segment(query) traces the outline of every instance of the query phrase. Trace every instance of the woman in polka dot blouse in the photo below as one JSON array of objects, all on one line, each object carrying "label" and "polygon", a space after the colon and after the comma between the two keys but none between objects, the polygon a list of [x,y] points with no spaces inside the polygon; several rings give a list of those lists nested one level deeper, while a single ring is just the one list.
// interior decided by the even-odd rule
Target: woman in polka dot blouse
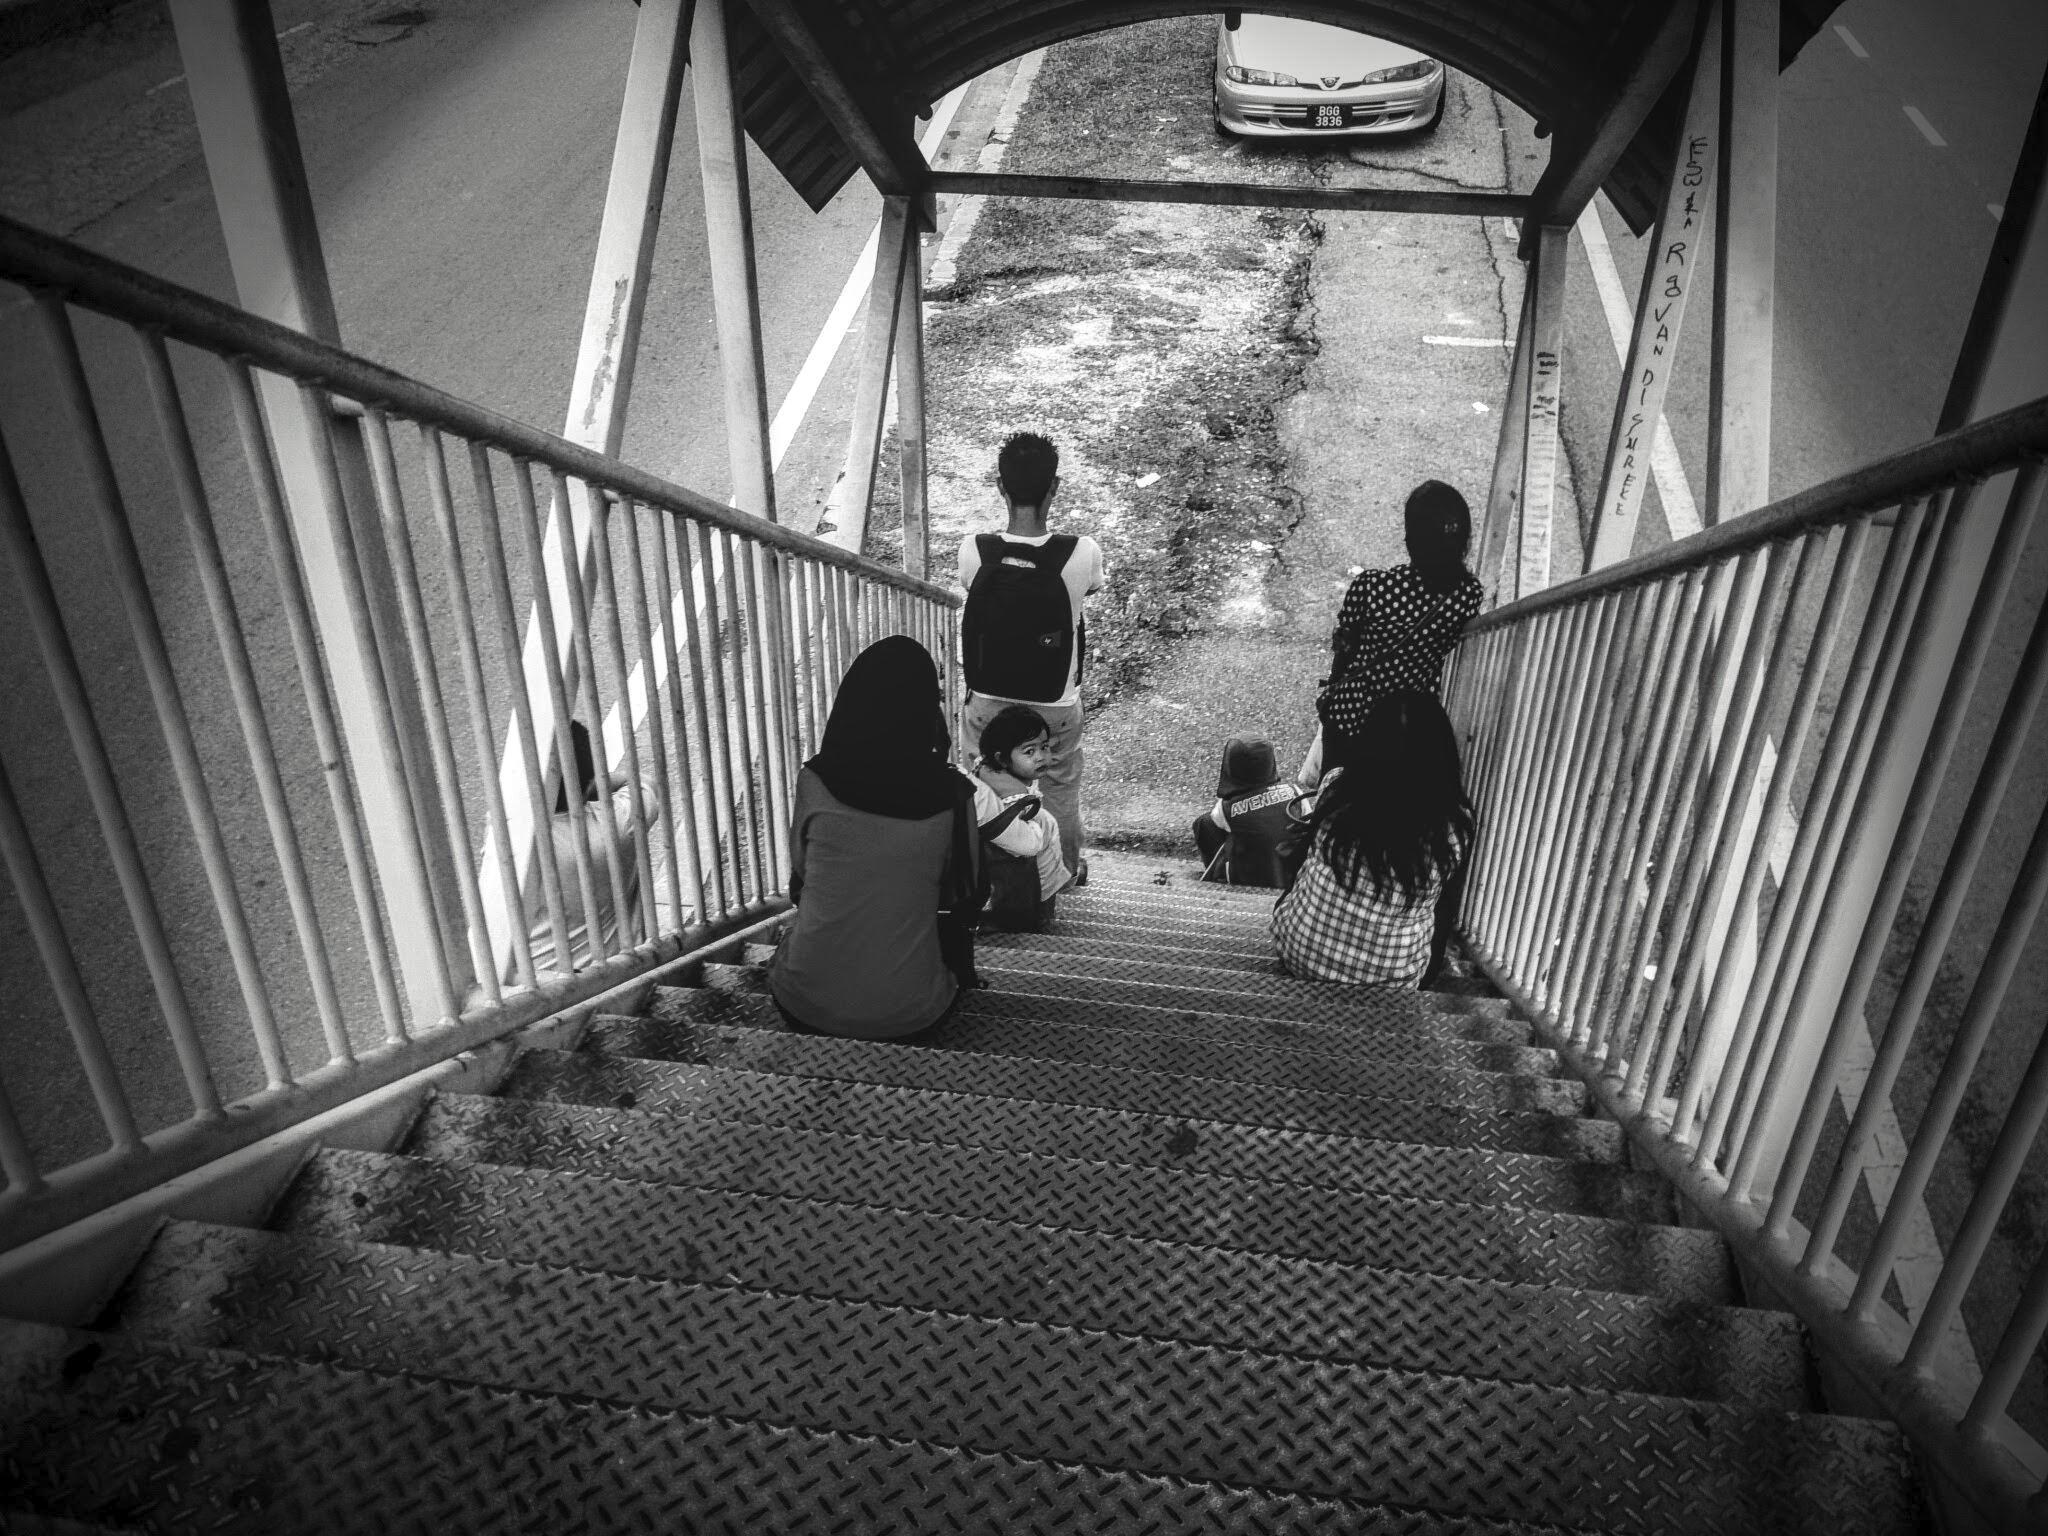
[{"label": "woman in polka dot blouse", "polygon": [[[1461,493],[1443,482],[1428,479],[1411,492],[1403,509],[1409,564],[1365,571],[1353,580],[1341,607],[1332,642],[1332,668],[1317,701],[1322,727],[1350,736],[1359,733],[1373,704],[1392,692],[1409,690],[1435,695],[1440,689],[1444,662],[1482,603],[1482,585],[1464,565],[1471,534],[1470,511]],[[1321,729],[1297,778],[1310,791],[1321,778],[1322,736]]]}]

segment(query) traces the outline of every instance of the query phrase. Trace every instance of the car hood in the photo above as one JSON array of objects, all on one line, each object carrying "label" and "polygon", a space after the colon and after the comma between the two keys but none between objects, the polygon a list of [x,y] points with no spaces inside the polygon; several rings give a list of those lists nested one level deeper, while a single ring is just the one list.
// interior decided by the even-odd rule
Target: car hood
[{"label": "car hood", "polygon": [[1333,75],[1352,81],[1370,72],[1410,63],[1427,55],[1392,42],[1321,23],[1245,13],[1239,31],[1224,34],[1230,58],[1243,67],[1289,74],[1306,81]]}]

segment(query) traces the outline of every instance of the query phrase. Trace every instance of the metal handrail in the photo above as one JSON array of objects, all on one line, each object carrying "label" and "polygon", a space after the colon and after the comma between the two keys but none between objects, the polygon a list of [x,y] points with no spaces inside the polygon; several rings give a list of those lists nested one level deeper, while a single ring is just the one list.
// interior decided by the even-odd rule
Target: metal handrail
[{"label": "metal handrail", "polygon": [[414,420],[433,420],[446,431],[540,463],[660,510],[687,515],[763,544],[849,571],[952,608],[963,604],[962,594],[865,559],[824,540],[749,516],[703,495],[261,317],[169,282],[0,215],[0,279],[61,294],[74,305],[125,320],[143,316],[165,336],[228,356],[247,356],[265,368],[330,391],[348,400]]},{"label": "metal handrail", "polygon": [[[1980,1367],[1959,1309],[2048,1111],[2048,1038],[2015,1090],[1997,1146],[1943,1256],[1922,1199],[2048,892],[2048,815],[2040,818],[2015,878],[1996,867],[1992,831],[2048,686],[2048,612],[2015,586],[2048,480],[2048,398],[1964,427],[1679,543],[1492,611],[1468,627],[1445,696],[1461,732],[1480,831],[1460,924],[1472,953],[1648,1159],[1731,1244],[1749,1276],[1808,1324],[1826,1362],[1899,1423],[1953,1493],[1997,1531],[2039,1530],[2048,1518],[2048,1450],[2007,1411],[2048,1324],[2048,1250],[2011,1256],[2027,1280]],[[2005,911],[1945,1051],[1941,1078],[1908,1139],[1889,1101],[1966,900],[1975,892]],[[1844,1216],[1879,1147],[1906,1143],[1868,1249],[1837,1252]],[[1925,912],[1905,899],[1957,770],[1974,779]],[[2032,632],[2003,696],[1983,697],[2000,627],[2016,619]],[[1901,934],[1913,947],[1905,979],[1876,1015],[1872,979]],[[1821,1130],[1839,1101],[1851,1127],[1830,1168],[1820,1161]],[[1965,718],[1997,722],[1961,763]],[[1811,1230],[1793,1217],[1815,1195]],[[1895,1281],[1905,1313],[1885,1301]]]},{"label": "metal handrail", "polygon": [[[957,689],[957,593],[725,505],[306,336],[1,218],[0,281],[26,287],[50,388],[12,400],[0,434],[0,568],[17,597],[61,731],[13,733],[33,771],[0,777],[0,858],[35,942],[19,963],[38,968],[98,1117],[92,1128],[7,1093],[0,1065],[0,1249],[8,1249],[614,987],[783,904],[790,870],[789,815],[798,765],[820,740],[840,675],[862,647],[889,633],[918,637]],[[99,537],[90,580],[57,571],[38,531],[76,520]],[[581,774],[571,721],[591,724],[599,789],[554,811],[555,787]],[[156,604],[186,559],[204,603],[165,621]],[[63,914],[83,904],[127,915],[129,932],[67,933]],[[177,1070],[143,1079],[121,1069],[162,1036]],[[150,414],[108,415],[113,372],[137,383]],[[236,589],[253,586],[278,643],[255,644]],[[187,399],[210,386],[219,409],[202,453]],[[74,309],[111,318],[132,352],[74,326]],[[91,819],[42,809],[66,782],[83,789]],[[168,760],[164,794],[123,774],[154,773],[158,745]],[[219,660],[180,642],[210,630]],[[144,512],[171,537],[138,538]]]},{"label": "metal handrail", "polygon": [[1762,545],[1828,529],[1859,516],[1929,496],[1967,479],[1980,478],[2011,468],[2020,458],[2048,453],[2048,395],[1942,435],[1665,546],[1507,603],[1474,619],[1464,632],[1468,638],[1615,590],[1705,566]]}]

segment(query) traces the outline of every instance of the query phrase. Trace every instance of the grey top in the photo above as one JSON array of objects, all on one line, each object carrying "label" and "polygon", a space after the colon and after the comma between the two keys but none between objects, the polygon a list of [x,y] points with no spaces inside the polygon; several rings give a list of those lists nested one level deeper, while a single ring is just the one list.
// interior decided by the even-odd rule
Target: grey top
[{"label": "grey top", "polygon": [[941,958],[937,928],[940,884],[953,834],[951,811],[916,821],[859,811],[836,799],[818,776],[806,768],[797,778],[791,848],[796,920],[783,937],[769,975],[772,993],[784,1010],[812,1029],[836,1035],[880,1040],[910,1034],[932,1025],[953,1001],[958,986]]}]

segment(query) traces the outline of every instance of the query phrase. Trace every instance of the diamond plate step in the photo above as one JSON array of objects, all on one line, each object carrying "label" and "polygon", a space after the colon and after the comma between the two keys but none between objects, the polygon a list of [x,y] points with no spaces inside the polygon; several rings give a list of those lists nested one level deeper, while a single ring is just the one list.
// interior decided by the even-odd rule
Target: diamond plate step
[{"label": "diamond plate step", "polygon": [[813,1130],[694,1120],[572,1105],[448,1094],[424,1110],[406,1150],[447,1160],[513,1164],[650,1182],[865,1204],[1135,1236],[1401,1270],[1635,1293],[1721,1305],[1736,1299],[1730,1257],[1717,1235],[1683,1228],[1612,1221],[1595,1217],[1377,1195],[1347,1194],[1167,1169],[1101,1164],[988,1148],[942,1147]]},{"label": "diamond plate step", "polygon": [[601,1019],[585,1039],[586,1048],[622,1055],[1114,1109],[1135,1112],[1429,1145],[1478,1146],[1590,1161],[1618,1162],[1623,1154],[1620,1127],[1608,1121],[1296,1090],[1035,1058],[984,1055],[794,1033],[783,1028],[771,1002],[764,997],[662,987],[645,1019]]},{"label": "diamond plate step", "polygon": [[883,1138],[959,1146],[987,1146],[1083,1160],[1473,1204],[1501,1204],[1626,1220],[1673,1223],[1677,1214],[1668,1186],[1653,1176],[1608,1165],[1471,1149],[1415,1146],[1138,1114],[1120,1111],[727,1069],[596,1053],[534,1050],[523,1053],[498,1091],[500,1096],[720,1120],[842,1131]]},{"label": "diamond plate step", "polygon": [[[1322,1025],[1328,1030],[1350,1030],[1361,1054],[1371,1054],[1371,1038],[1380,1028],[1396,1039],[1423,1036],[1467,1040],[1483,1021],[1426,1007],[1409,994],[1390,989],[1295,983],[1313,990],[1299,993],[1199,986],[1175,982],[1083,976],[1031,969],[1023,957],[993,956],[980,968],[988,986],[963,1000],[963,1009],[980,1012],[987,1005],[986,993],[1069,999],[1077,1003],[1203,1014],[1238,1020],[1237,1038],[1255,1040],[1272,1033],[1263,1021]],[[713,963],[701,967],[702,984],[758,990],[766,984],[763,966]]]},{"label": "diamond plate step", "polygon": [[[1028,1018],[984,1015],[970,1003],[944,1024],[919,1035],[916,1043],[929,1049],[1073,1062],[1237,1083],[1567,1115],[1580,1112],[1587,1092],[1579,1081],[1394,1060],[1357,1059],[1249,1043],[1224,1044],[1179,1036],[1067,1024],[1058,1020],[1059,998],[1049,998]],[[706,964],[703,971],[710,990],[740,991],[767,998],[766,974],[755,968]]]},{"label": "diamond plate step", "polygon": [[1445,1520],[1417,1511],[1381,1510],[910,1442],[632,1410],[600,1404],[15,1324],[0,1325],[0,1474],[15,1501],[43,1511],[166,1533],[434,1533],[571,1532],[842,1536],[849,1532],[1056,1533],[1358,1532],[1376,1536],[1538,1536],[1561,1528],[1502,1521]]},{"label": "diamond plate step", "polygon": [[862,1435],[925,1440],[1080,1465],[1499,1519],[1522,1516],[1631,1534],[1810,1529],[1823,1510],[1855,1529],[1897,1529],[1891,1515],[1910,1512],[1900,1436],[1888,1425],[1643,1396],[1463,1380],[840,1300],[556,1271],[452,1255],[184,1227],[160,1242],[139,1273],[129,1327],[190,1346],[224,1347],[690,1415],[714,1415]]},{"label": "diamond plate step", "polygon": [[[1133,933],[1127,926],[1089,923],[1092,934],[1072,932],[1063,920],[1050,931],[1039,933],[984,932],[977,937],[977,960],[986,955],[992,964],[1084,975],[1128,975],[1135,979],[1170,979],[1177,969],[1191,984],[1218,989],[1260,991],[1276,988],[1282,996],[1294,988],[1327,989],[1338,984],[1304,981],[1290,976],[1280,965],[1269,942],[1257,950],[1212,940],[1175,943],[1145,932]],[[1448,992],[1387,990],[1430,1011],[1508,1018],[1513,1008],[1506,998]],[[1122,972],[1107,972],[1090,966],[1056,963],[1057,961],[1127,962]]]},{"label": "diamond plate step", "polygon": [[[1460,993],[1340,986],[1291,978],[1279,969],[1271,954],[1234,954],[1197,945],[1182,949],[1122,938],[1082,939],[1056,933],[1022,934],[987,932],[976,939],[979,968],[993,976],[1009,972],[1160,982],[1212,991],[1338,999],[1345,1004],[1341,1017],[1369,1017],[1383,1027],[1506,1044],[1529,1044],[1533,1032],[1527,1022],[1508,1023],[1513,1010],[1505,998]],[[772,944],[747,944],[741,958],[748,965],[766,966],[775,954]],[[1446,1026],[1443,1015],[1499,1021],[1491,1030],[1472,1023]]]},{"label": "diamond plate step", "polygon": [[1407,1273],[1099,1233],[849,1204],[643,1184],[505,1165],[459,1164],[329,1149],[311,1160],[278,1211],[277,1225],[297,1233],[480,1254],[554,1266],[832,1296],[1296,1355],[1495,1379],[1639,1391],[1793,1409],[1811,1406],[1801,1332],[1790,1315],[1637,1296]]}]

